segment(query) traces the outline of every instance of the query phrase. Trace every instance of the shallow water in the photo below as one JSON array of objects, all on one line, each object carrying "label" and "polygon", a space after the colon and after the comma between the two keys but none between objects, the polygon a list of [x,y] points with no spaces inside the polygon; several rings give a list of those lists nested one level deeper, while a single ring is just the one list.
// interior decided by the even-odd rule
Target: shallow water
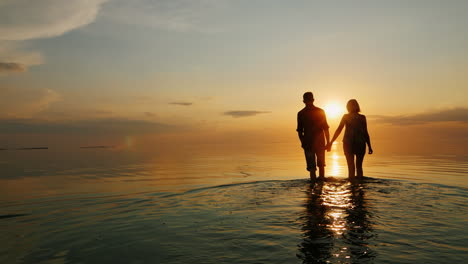
[{"label": "shallow water", "polygon": [[190,151],[173,155],[150,155],[124,151],[98,150],[82,151],[73,155],[39,151],[2,153],[0,237],[3,246],[0,250],[0,263],[462,263],[468,256],[468,236],[465,230],[468,195],[467,183],[468,169],[467,157],[453,156],[424,157],[414,156],[366,157],[365,168],[366,179],[362,182],[352,183],[346,180],[344,158],[336,150],[328,155],[327,174],[335,177],[312,186],[305,177],[302,153],[286,156],[282,153],[232,153],[225,155],[214,153],[196,155]]}]

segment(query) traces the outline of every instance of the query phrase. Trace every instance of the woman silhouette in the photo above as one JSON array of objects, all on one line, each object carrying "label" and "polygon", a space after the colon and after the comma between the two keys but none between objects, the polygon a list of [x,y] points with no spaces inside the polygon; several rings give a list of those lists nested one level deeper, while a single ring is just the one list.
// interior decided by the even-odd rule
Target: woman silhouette
[{"label": "woman silhouette", "polygon": [[369,134],[367,128],[367,124],[366,117],[358,112],[360,112],[360,107],[358,103],[355,99],[348,100],[347,106],[348,114],[343,115],[340,123],[331,141],[327,146],[327,151],[330,151],[332,144],[340,134],[344,126],[346,128],[344,133],[343,144],[344,151],[347,161],[349,178],[352,179],[357,175],[358,179],[363,177],[363,170],[362,165],[366,150],[366,143],[369,149],[369,154],[373,154],[373,148],[372,150]]}]

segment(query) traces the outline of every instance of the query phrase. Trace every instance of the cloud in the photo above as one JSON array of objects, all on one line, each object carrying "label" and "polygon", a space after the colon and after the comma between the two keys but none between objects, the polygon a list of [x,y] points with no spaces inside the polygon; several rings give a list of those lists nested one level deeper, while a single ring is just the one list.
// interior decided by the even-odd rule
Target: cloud
[{"label": "cloud", "polygon": [[50,133],[81,134],[110,134],[114,135],[119,134],[136,134],[159,133],[177,130],[177,127],[161,123],[138,120],[132,120],[120,118],[109,118],[107,119],[98,119],[84,120],[70,121],[52,122],[43,120],[29,119],[6,119],[0,120],[0,133],[7,134],[46,134]]},{"label": "cloud", "polygon": [[386,123],[397,125],[410,125],[423,124],[437,122],[459,122],[468,123],[468,108],[455,108],[451,109],[448,109],[429,112],[403,116],[368,116],[371,118],[377,121],[377,122]]},{"label": "cloud", "polygon": [[243,110],[245,111],[229,111],[222,113],[225,115],[231,116],[235,118],[244,117],[254,116],[260,114],[267,113],[271,113],[268,111],[247,111]]},{"label": "cloud", "polygon": [[9,66],[22,65],[21,67],[16,67],[17,70],[5,70],[5,65],[1,68],[0,73],[7,73],[22,72],[26,71],[29,66],[38,65],[43,63],[43,59],[40,53],[23,49],[27,43],[25,41],[34,39],[56,37],[75,29],[82,27],[91,23],[95,20],[101,6],[106,0],[74,0],[70,1],[54,0],[0,0],[0,62],[5,63],[13,63]]},{"label": "cloud", "polygon": [[5,0],[0,3],[0,40],[24,40],[59,36],[69,31],[86,25],[94,21],[98,13],[100,6],[108,0],[75,0],[71,1],[55,0],[43,0],[39,1],[23,0]]},{"label": "cloud", "polygon": [[168,104],[175,105],[186,106],[190,106],[194,104],[191,102],[171,102]]},{"label": "cloud", "polygon": [[41,54],[37,52],[25,50],[24,43],[15,41],[0,41],[0,74],[4,74],[13,73],[23,72],[27,71],[28,67],[30,66],[42,64],[44,60]]},{"label": "cloud", "polygon": [[11,62],[0,62],[0,73],[3,72],[22,72],[26,71],[26,66],[23,64]]},{"label": "cloud", "polygon": [[49,89],[18,89],[6,87],[0,90],[0,115],[9,117],[20,118],[29,118],[34,116],[39,113],[48,109],[50,105],[61,100],[62,98],[60,94],[53,90]]},{"label": "cloud", "polygon": [[115,0],[110,3],[104,12],[104,16],[121,23],[137,25],[143,25],[149,27],[165,30],[183,32],[189,31],[206,32],[216,32],[219,30],[214,22],[214,16],[218,16],[226,6],[227,0],[161,0],[157,1],[145,0],[136,0],[132,1],[122,0]]},{"label": "cloud", "polygon": [[53,90],[49,89],[44,89],[43,92],[42,97],[37,100],[33,105],[36,112],[39,112],[43,111],[48,108],[51,103],[57,102],[61,100],[61,98],[60,94],[59,94]]}]

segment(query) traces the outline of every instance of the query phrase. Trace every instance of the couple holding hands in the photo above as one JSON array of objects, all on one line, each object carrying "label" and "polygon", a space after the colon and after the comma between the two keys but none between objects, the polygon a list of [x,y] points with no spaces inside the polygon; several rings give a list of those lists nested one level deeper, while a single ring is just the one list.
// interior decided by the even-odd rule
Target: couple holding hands
[{"label": "couple holding hands", "polygon": [[340,123],[331,140],[330,139],[329,128],[324,110],[314,105],[314,95],[310,92],[306,92],[303,96],[304,108],[298,112],[297,119],[297,130],[302,147],[304,149],[307,165],[307,169],[310,173],[311,180],[316,180],[316,168],[319,167],[319,178],[324,180],[325,154],[325,150],[330,151],[332,144],[340,134],[345,127],[343,142],[344,153],[346,157],[348,168],[348,175],[350,180],[355,178],[362,179],[363,175],[362,165],[366,150],[366,143],[368,147],[368,153],[372,154],[373,152],[367,127],[366,117],[360,113],[360,107],[357,101],[354,99],[349,100],[346,107],[348,111],[342,118]]}]

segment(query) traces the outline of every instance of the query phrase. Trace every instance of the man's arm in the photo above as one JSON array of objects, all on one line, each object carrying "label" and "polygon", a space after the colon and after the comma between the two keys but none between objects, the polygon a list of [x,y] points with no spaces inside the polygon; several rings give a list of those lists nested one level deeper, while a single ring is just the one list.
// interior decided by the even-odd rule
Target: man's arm
[{"label": "man's arm", "polygon": [[298,135],[301,142],[303,141],[303,136],[304,138],[303,132],[299,131],[298,130]]},{"label": "man's arm", "polygon": [[323,129],[326,140],[326,148],[328,147],[330,140],[329,126],[327,120],[326,116],[324,111],[322,109],[323,117]]},{"label": "man's arm", "polygon": [[296,131],[298,132],[298,136],[300,140],[301,144],[302,147],[302,144],[304,136],[304,131],[301,119],[299,114],[298,112],[297,121],[297,127]]},{"label": "man's arm", "polygon": [[326,140],[326,146],[328,146],[330,141],[330,137],[329,128],[325,128],[327,129],[324,129],[324,132]]}]

